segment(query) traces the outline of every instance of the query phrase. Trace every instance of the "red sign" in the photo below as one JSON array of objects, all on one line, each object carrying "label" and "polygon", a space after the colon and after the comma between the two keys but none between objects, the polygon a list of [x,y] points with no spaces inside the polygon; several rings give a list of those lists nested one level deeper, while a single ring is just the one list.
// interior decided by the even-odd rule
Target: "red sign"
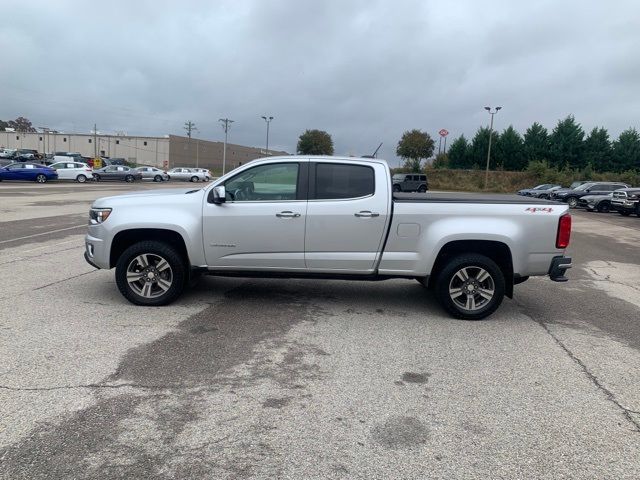
[{"label": "red sign", "polygon": [[439,135],[443,137],[446,137],[449,133],[446,129],[442,129],[439,131]]}]

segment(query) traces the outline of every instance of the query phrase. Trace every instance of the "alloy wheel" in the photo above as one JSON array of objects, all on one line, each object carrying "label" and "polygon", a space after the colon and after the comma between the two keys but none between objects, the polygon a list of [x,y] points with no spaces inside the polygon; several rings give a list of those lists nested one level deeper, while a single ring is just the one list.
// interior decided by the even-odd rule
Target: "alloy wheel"
[{"label": "alloy wheel", "polygon": [[458,270],[453,276],[449,284],[449,295],[452,301],[461,309],[470,312],[474,312],[483,308],[493,299],[495,291],[495,284],[491,274],[481,267],[467,266]]},{"label": "alloy wheel", "polygon": [[133,258],[127,268],[126,277],[129,287],[138,295],[144,298],[151,299],[156,298],[164,294],[171,288],[173,281],[173,271],[168,261],[160,255],[148,253],[146,254],[141,254]]}]

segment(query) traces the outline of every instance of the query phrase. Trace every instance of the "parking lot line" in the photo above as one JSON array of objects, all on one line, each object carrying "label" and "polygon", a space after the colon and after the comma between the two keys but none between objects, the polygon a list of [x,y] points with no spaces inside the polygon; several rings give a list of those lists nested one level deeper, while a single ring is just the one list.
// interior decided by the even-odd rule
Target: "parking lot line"
[{"label": "parking lot line", "polygon": [[82,227],[86,227],[87,225],[86,223],[78,225],[59,229],[58,229],[31,235],[0,241],[0,244],[4,244],[27,239],[40,236],[46,235],[63,231],[75,229]]}]

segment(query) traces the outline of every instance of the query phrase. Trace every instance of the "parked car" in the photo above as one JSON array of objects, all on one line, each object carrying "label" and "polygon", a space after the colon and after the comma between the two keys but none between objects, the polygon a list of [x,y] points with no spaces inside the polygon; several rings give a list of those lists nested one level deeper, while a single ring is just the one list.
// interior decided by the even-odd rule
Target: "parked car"
[{"label": "parked car", "polygon": [[30,163],[16,162],[1,168],[0,169],[0,181],[7,180],[34,181],[38,183],[45,183],[50,180],[55,180],[59,177],[54,169],[46,166],[34,163]]},{"label": "parked car", "polygon": [[572,208],[576,208],[578,205],[578,200],[582,197],[588,195],[607,195],[617,189],[628,187],[627,184],[616,182],[587,182],[573,189],[558,189],[551,193],[551,199],[567,203]]},{"label": "parked car", "polygon": [[586,183],[593,183],[593,181],[575,181],[570,184],[569,189],[575,189],[581,185],[585,184]]},{"label": "parked car", "polygon": [[544,184],[528,189],[518,190],[518,195],[529,196],[544,199],[550,198],[550,193],[563,187],[559,185],[555,184]]},{"label": "parked car", "polygon": [[15,155],[16,153],[16,149],[15,149],[4,148],[0,149],[0,158],[8,159],[12,159]]},{"label": "parked car", "polygon": [[614,192],[612,192],[606,195],[587,195],[580,198],[578,202],[578,208],[584,208],[589,211],[596,211],[602,213],[608,213],[611,209],[611,200]]},{"label": "parked car", "polygon": [[97,181],[121,181],[132,182],[142,179],[142,174],[134,169],[126,166],[114,165],[110,165],[102,168],[93,170],[93,178]]},{"label": "parked car", "polygon": [[428,190],[427,176],[422,174],[396,174],[392,176],[393,190],[395,192],[418,192],[423,193]]},{"label": "parked car", "polygon": [[205,178],[205,181],[209,181],[214,177],[208,169],[200,168],[193,168],[190,170],[204,174]]},{"label": "parked car", "polygon": [[92,169],[85,163],[69,161],[63,161],[61,162],[57,162],[50,165],[58,174],[58,180],[74,180],[80,183],[84,183],[89,179],[93,179],[92,173]]},{"label": "parked car", "polygon": [[170,180],[189,181],[194,182],[201,181],[205,181],[205,176],[203,173],[194,171],[193,169],[187,168],[182,168],[178,167],[172,169],[167,172]]},{"label": "parked car", "polygon": [[32,160],[39,160],[43,159],[43,155],[38,152],[37,150],[33,149],[17,149],[15,155],[16,160],[21,161],[17,159],[23,159],[27,161]]},{"label": "parked car", "polygon": [[640,217],[640,187],[631,187],[617,190],[613,192],[613,197],[611,201],[611,207],[622,215],[627,216],[634,213]]},{"label": "parked car", "polygon": [[156,182],[169,181],[169,175],[164,171],[154,167],[139,167],[135,170],[142,175],[142,180],[152,180]]},{"label": "parked car", "polygon": [[484,319],[498,308],[505,295],[512,296],[514,286],[533,275],[550,277],[552,281],[568,281],[564,274],[571,265],[571,258],[563,256],[569,243],[571,220],[567,206],[544,200],[512,195],[435,194],[429,195],[393,193],[390,171],[384,160],[340,157],[280,156],[249,162],[203,188],[149,192],[102,198],[92,204],[84,257],[94,268],[116,268],[115,277],[119,291],[133,304],[152,306],[166,305],[177,298],[192,277],[200,273],[215,275],[330,278],[376,280],[391,278],[414,278],[435,291],[437,299],[452,316],[472,320]]}]

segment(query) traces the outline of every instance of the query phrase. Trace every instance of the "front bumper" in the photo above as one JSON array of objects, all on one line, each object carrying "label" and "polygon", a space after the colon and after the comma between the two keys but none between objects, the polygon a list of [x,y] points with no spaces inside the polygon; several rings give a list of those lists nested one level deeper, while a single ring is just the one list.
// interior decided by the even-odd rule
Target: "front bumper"
[{"label": "front bumper", "polygon": [[624,201],[626,202],[611,202],[611,208],[616,211],[621,212],[634,212],[636,208],[636,203],[634,202]]},{"label": "front bumper", "polygon": [[549,270],[549,276],[552,281],[561,282],[565,282],[569,279],[564,275],[567,269],[572,268],[572,261],[571,257],[561,256],[555,256],[552,260]]},{"label": "front bumper", "polygon": [[99,230],[101,225],[93,225],[89,227],[90,233],[85,236],[85,249],[84,256],[86,261],[95,268],[102,269],[111,269],[109,254],[109,245],[106,245],[103,240],[91,234],[92,229]]}]

